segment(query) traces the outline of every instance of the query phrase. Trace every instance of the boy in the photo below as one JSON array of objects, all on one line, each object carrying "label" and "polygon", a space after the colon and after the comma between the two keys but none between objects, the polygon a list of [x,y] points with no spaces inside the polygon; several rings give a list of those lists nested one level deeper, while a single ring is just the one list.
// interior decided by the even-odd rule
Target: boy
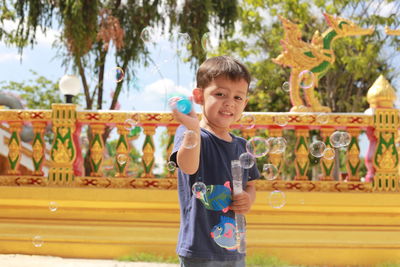
[{"label": "boy", "polygon": [[[248,100],[247,95],[251,77],[245,66],[235,59],[227,56],[220,56],[208,59],[200,66],[197,75],[197,87],[193,91],[193,99],[195,103],[202,105],[202,116],[200,122],[193,109],[187,116],[173,108],[174,118],[183,125],[177,129],[175,137],[175,144],[171,158],[179,166],[178,179],[178,188],[181,212],[180,229],[177,250],[182,267],[217,267],[221,266],[232,267],[245,266],[244,255],[237,252],[236,246],[234,213],[244,214],[248,212],[255,199],[255,179],[260,176],[256,166],[243,170],[243,193],[232,195],[231,160],[238,160],[240,155],[246,151],[245,147],[246,141],[230,133],[230,126],[239,120]],[[195,182],[202,182],[208,187],[203,195],[194,195],[191,188]],[[193,148],[193,136],[184,133],[189,130],[194,132],[197,145]]]}]

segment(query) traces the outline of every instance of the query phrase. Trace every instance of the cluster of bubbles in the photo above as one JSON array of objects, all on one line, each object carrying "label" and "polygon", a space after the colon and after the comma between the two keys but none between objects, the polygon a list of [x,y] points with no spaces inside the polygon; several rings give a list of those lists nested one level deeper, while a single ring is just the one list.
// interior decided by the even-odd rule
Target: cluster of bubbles
[{"label": "cluster of bubbles", "polygon": [[[246,152],[242,153],[239,158],[239,161],[242,168],[247,169],[251,168],[255,163],[257,158],[265,156],[269,153],[270,154],[281,154],[285,151],[287,143],[285,138],[281,137],[273,137],[265,138],[257,136],[249,139],[246,143]],[[262,173],[264,177],[268,180],[273,180],[277,177],[278,173],[278,169],[272,164],[264,164]]]},{"label": "cluster of bubbles", "polygon": [[351,140],[351,136],[349,133],[340,131],[336,131],[330,136],[329,141],[330,143],[333,148],[329,147],[328,146],[327,148],[325,143],[321,141],[315,141],[311,143],[309,147],[309,151],[311,155],[317,158],[322,158],[322,157],[326,159],[331,160],[335,158],[335,152],[334,148],[336,148],[346,147],[350,144]]}]

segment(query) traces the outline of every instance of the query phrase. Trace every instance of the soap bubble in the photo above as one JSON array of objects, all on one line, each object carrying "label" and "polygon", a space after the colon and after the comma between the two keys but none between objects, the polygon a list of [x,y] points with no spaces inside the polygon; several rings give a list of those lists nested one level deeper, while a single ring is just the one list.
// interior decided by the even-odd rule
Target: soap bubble
[{"label": "soap bubble", "polygon": [[195,183],[194,183],[192,187],[192,191],[193,195],[197,196],[195,197],[198,198],[199,198],[206,193],[207,188],[205,184],[202,182],[197,182]]},{"label": "soap bubble", "polygon": [[276,191],[272,191],[269,195],[268,201],[270,206],[273,208],[278,209],[283,207],[286,203],[286,197],[284,193],[278,190],[274,190]]},{"label": "soap bubble", "polygon": [[303,70],[299,75],[299,84],[301,88],[306,89],[313,87],[314,83],[314,73],[308,70]]},{"label": "soap bubble", "polygon": [[242,154],[241,154],[239,158],[240,164],[242,168],[247,169],[251,168],[255,163],[255,159],[254,158],[250,153],[246,152]]},{"label": "soap bubble", "polygon": [[49,204],[49,209],[52,213],[53,212],[57,211],[58,207],[58,206],[57,202],[53,201],[50,201]]},{"label": "soap bubble", "polygon": [[282,127],[286,126],[287,125],[289,121],[289,117],[286,115],[280,114],[282,115],[278,115],[274,116],[274,120],[276,124]]},{"label": "soap bubble", "polygon": [[125,74],[123,69],[120,67],[115,67],[110,70],[107,75],[109,80],[116,82],[121,82],[123,79]]},{"label": "soap bubble", "polygon": [[311,154],[312,155],[317,158],[323,157],[326,146],[324,142],[320,141],[315,141],[309,146],[309,150]]},{"label": "soap bubble", "polygon": [[272,164],[264,164],[263,166],[263,170],[262,175],[268,180],[273,180],[277,177],[278,173],[278,169]]},{"label": "soap bubble", "polygon": [[175,162],[174,161],[170,161],[167,163],[167,167],[168,171],[173,172],[171,171],[175,171],[176,167],[177,167]]},{"label": "soap bubble", "polygon": [[241,128],[250,129],[254,128],[256,120],[254,115],[250,114],[245,114],[247,115],[242,115],[242,116],[239,122],[240,122],[240,126]]},{"label": "soap bubble", "polygon": [[198,142],[197,133],[192,130],[186,130],[184,134],[185,138],[184,138],[185,140],[183,144],[183,147],[187,149],[192,149],[198,145]]},{"label": "soap bubble", "polygon": [[327,148],[324,150],[323,157],[328,160],[333,160],[335,157],[335,150],[332,148]]},{"label": "soap bubble", "polygon": [[42,246],[44,242],[42,237],[38,235],[34,236],[32,239],[32,243],[34,246],[35,247],[42,247]]},{"label": "soap bubble", "polygon": [[318,113],[317,117],[316,118],[317,123],[320,124],[327,124],[329,120],[329,115],[326,113]]},{"label": "soap bubble", "polygon": [[267,139],[270,149],[270,154],[280,154],[285,152],[287,143],[285,138],[281,137],[271,137]]},{"label": "soap bubble", "polygon": [[140,35],[140,36],[144,43],[148,43],[155,42],[156,40],[156,36],[154,28],[148,26],[144,28],[143,29]]},{"label": "soap bubble", "polygon": [[290,83],[286,81],[282,84],[282,87],[281,87],[283,91],[288,92],[290,91]]},{"label": "soap bubble", "polygon": [[348,132],[342,132],[342,147],[345,147],[349,145],[351,141],[352,137],[351,136]]},{"label": "soap bubble", "polygon": [[253,137],[246,142],[246,149],[248,153],[257,158],[257,157],[261,157],[266,155],[269,151],[269,145],[266,139],[261,137]]},{"label": "soap bubble", "polygon": [[330,137],[330,142],[333,147],[337,148],[344,147],[349,145],[351,141],[351,135],[348,133],[347,132],[335,131]]},{"label": "soap bubble", "polygon": [[128,156],[125,154],[118,154],[117,157],[117,161],[119,164],[120,165],[126,164],[128,159]]}]

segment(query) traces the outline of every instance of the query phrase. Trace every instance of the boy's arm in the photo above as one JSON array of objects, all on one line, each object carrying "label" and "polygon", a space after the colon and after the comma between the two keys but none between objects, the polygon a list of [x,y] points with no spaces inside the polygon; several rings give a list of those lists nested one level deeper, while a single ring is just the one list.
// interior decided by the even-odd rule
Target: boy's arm
[{"label": "boy's arm", "polygon": [[233,201],[231,207],[231,208],[235,213],[242,214],[248,213],[250,211],[251,207],[255,200],[256,196],[256,191],[255,182],[253,179],[252,181],[248,181],[246,187],[242,193],[233,195]]},{"label": "boy's arm", "polygon": [[[197,115],[193,109],[188,115],[184,114],[180,112],[175,109],[172,110],[175,119],[182,124],[189,130],[193,131],[196,136],[184,134],[182,142],[177,153],[177,163],[180,169],[185,173],[190,175],[196,173],[198,169],[199,165],[200,155],[200,141],[201,143],[199,121]],[[192,148],[186,148],[189,143],[191,146],[194,142],[196,145]]]}]

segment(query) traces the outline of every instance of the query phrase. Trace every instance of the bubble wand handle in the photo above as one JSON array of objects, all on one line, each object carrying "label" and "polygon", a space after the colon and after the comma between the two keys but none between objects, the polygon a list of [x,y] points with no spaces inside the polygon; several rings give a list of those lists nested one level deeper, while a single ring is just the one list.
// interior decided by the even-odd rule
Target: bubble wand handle
[{"label": "bubble wand handle", "polygon": [[[245,217],[243,214],[239,214],[235,213],[236,229],[236,235],[237,249],[239,253],[245,253],[246,251],[246,222]],[[242,168],[241,168],[239,160],[235,160],[231,161],[231,169],[233,180],[233,194],[238,194],[242,193],[243,189],[242,188]]]}]

